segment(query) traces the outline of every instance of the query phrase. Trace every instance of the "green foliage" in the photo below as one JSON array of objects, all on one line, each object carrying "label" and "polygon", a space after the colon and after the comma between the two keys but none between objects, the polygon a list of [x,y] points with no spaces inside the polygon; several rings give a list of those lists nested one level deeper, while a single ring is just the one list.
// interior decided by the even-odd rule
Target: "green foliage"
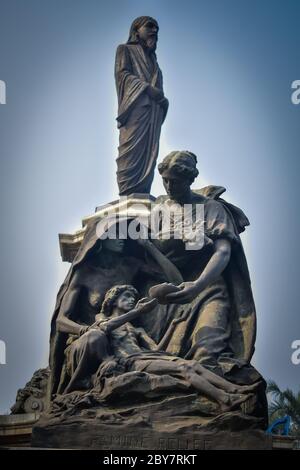
[{"label": "green foliage", "polygon": [[294,436],[300,437],[300,389],[298,393],[294,393],[291,389],[287,389],[283,391],[281,391],[277,384],[274,381],[270,380],[267,387],[268,398],[272,398],[269,401],[269,417],[270,423],[276,419],[281,418],[287,415],[291,417],[292,424],[291,429],[291,435],[296,435]]}]

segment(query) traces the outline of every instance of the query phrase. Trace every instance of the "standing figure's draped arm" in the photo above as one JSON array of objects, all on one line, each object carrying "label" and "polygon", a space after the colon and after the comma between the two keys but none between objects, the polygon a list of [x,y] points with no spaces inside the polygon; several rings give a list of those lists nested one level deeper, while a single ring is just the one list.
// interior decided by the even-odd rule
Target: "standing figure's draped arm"
[{"label": "standing figure's draped arm", "polygon": [[125,124],[132,107],[141,94],[149,87],[149,83],[142,80],[133,74],[131,60],[126,45],[121,45],[117,48],[115,66],[115,76],[119,107],[117,120],[118,122],[118,128]]}]

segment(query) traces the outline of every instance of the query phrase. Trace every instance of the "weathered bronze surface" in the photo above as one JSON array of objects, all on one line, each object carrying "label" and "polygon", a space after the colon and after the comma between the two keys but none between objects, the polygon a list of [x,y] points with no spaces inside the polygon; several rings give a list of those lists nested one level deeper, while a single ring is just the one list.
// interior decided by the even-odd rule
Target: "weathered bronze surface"
[{"label": "weathered bronze surface", "polygon": [[[198,175],[196,155],[188,151],[173,151],[158,166],[167,193],[157,198],[151,207],[149,198],[146,213],[153,216],[158,214],[156,235],[139,218],[137,223],[147,237],[122,239],[121,231],[138,218],[133,212],[114,221],[118,236],[114,239],[103,239],[107,226],[97,224],[111,220],[103,213],[87,218],[68,274],[59,292],[51,325],[50,350],[50,376],[48,386],[48,408],[33,431],[33,446],[112,449],[141,448],[164,449],[190,449],[211,448],[267,448],[270,444],[261,431],[267,427],[267,406],[264,380],[251,363],[256,335],[256,314],[248,268],[240,236],[249,222],[242,210],[223,199],[224,187],[209,186],[198,190],[191,190],[191,185]],[[167,111],[168,103],[163,93],[161,72],[155,57],[158,23],[150,17],[140,17],[132,23],[128,43],[118,47],[116,59],[116,80],[119,102],[118,122],[120,130],[120,142],[117,174],[120,194],[150,193],[158,151],[160,129]],[[178,237],[178,215],[169,210],[175,205],[182,213],[188,207],[194,239],[185,232]],[[162,213],[169,212],[169,230],[167,238]],[[111,213],[123,205],[121,200],[114,203]]]},{"label": "weathered bronze surface", "polygon": [[[243,212],[220,197],[225,188],[211,186],[192,192],[190,186],[197,174],[195,155],[188,152],[173,152],[158,166],[168,195],[157,198],[154,209],[175,203],[182,207],[187,204],[196,212],[197,203],[204,205],[205,225],[202,249],[186,250],[188,240],[176,238],[171,230],[169,239],[123,240],[99,240],[99,234],[96,230],[97,220],[91,219],[88,224],[83,241],[58,296],[52,323],[50,359],[51,377],[49,384],[50,407],[34,430],[33,445],[41,445],[44,436],[50,442],[56,443],[56,433],[66,436],[70,431],[80,435],[83,428],[87,440],[94,432],[95,420],[105,426],[117,426],[121,441],[133,426],[144,428],[152,436],[150,442],[154,446],[154,431],[162,434],[161,440],[189,432],[234,431],[265,428],[267,424],[265,381],[250,363],[253,354],[256,330],[256,316],[247,264],[239,235],[249,223]],[[91,447],[100,444],[93,440]]]},{"label": "weathered bronze surface", "polygon": [[119,138],[119,154],[117,160],[117,178],[120,195],[128,195],[134,193],[150,193],[159,147],[161,127],[167,113],[168,101],[164,95],[162,74],[157,62],[155,53],[159,28],[156,20],[150,17],[140,17],[132,22],[128,42],[117,47],[115,65],[115,76],[118,99],[118,115],[117,120],[120,133]]}]

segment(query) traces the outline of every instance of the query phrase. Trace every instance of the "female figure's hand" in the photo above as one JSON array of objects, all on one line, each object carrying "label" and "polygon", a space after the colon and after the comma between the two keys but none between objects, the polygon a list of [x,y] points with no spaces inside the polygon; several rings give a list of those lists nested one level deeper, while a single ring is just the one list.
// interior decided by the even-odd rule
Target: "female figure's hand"
[{"label": "female figure's hand", "polygon": [[180,289],[180,287],[175,285],[171,283],[162,283],[151,287],[149,291],[149,294],[151,298],[156,298],[160,304],[164,305],[169,303],[167,296],[171,293],[178,292]]},{"label": "female figure's hand", "polygon": [[197,295],[198,295],[199,291],[195,282],[184,282],[177,287],[179,288],[178,292],[171,293],[166,295],[165,299],[168,303],[169,304],[184,304],[192,302]]}]

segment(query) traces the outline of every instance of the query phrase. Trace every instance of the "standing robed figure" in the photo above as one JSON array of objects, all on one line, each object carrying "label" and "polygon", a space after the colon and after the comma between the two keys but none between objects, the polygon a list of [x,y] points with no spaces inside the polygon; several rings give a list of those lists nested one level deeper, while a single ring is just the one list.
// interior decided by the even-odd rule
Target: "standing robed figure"
[{"label": "standing robed figure", "polygon": [[161,127],[167,113],[168,101],[164,95],[162,74],[158,65],[155,53],[159,26],[152,17],[142,16],[133,21],[127,43],[118,46],[116,54],[115,69],[115,76],[118,99],[118,127],[120,131],[119,140],[119,154],[117,160],[117,178],[120,196],[136,193],[143,193],[150,194],[156,162],[158,156]]}]

